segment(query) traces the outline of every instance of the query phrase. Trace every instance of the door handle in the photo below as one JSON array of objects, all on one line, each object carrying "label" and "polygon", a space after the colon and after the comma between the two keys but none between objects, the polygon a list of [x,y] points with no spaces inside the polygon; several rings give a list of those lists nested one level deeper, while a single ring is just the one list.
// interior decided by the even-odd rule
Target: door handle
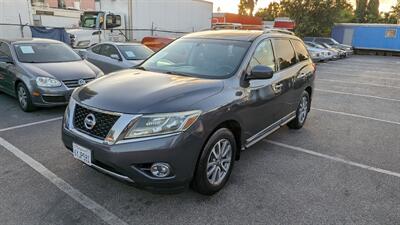
[{"label": "door handle", "polygon": [[283,84],[281,83],[276,83],[278,84],[273,84],[272,86],[275,93],[279,93],[283,91],[282,90]]}]

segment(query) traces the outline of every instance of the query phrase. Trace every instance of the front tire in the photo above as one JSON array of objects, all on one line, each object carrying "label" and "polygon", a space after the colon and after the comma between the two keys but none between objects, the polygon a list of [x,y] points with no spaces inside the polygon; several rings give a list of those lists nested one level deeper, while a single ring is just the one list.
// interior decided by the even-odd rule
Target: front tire
[{"label": "front tire", "polygon": [[200,157],[193,181],[193,188],[198,192],[205,195],[213,195],[222,189],[228,180],[232,171],[234,163],[236,150],[237,150],[235,138],[231,131],[225,128],[222,128],[218,130],[210,137],[205,146]]},{"label": "front tire", "polygon": [[16,88],[16,92],[20,108],[24,111],[27,112],[31,112],[35,110],[35,107],[32,102],[30,93],[28,89],[24,83],[20,82],[17,86]]},{"label": "front tire", "polygon": [[305,90],[302,94],[300,101],[300,102],[296,111],[296,116],[293,120],[288,123],[288,127],[292,129],[301,129],[304,125],[306,121],[311,104],[310,96],[308,92],[306,91]]}]

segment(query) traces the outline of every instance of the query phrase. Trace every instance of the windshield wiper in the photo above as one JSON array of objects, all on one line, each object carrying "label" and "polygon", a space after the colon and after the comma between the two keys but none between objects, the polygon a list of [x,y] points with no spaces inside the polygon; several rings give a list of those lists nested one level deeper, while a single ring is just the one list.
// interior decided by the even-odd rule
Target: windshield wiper
[{"label": "windshield wiper", "polygon": [[185,73],[172,71],[165,71],[167,72],[162,72],[164,73],[172,75],[186,76],[190,76],[190,75]]},{"label": "windshield wiper", "polygon": [[142,66],[138,66],[140,67],[134,67],[134,69],[137,69],[145,71],[147,70]]}]

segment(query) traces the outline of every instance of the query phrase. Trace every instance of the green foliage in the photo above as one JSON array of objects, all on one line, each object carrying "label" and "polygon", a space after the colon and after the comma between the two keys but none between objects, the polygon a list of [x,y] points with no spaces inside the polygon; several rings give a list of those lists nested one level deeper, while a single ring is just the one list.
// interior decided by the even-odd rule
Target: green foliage
[{"label": "green foliage", "polygon": [[280,4],[277,2],[271,2],[268,6],[267,8],[259,9],[261,10],[257,11],[255,15],[259,17],[263,18],[264,21],[273,21],[275,18],[280,17],[285,17],[287,16],[284,11]]},{"label": "green foliage", "polygon": [[355,22],[362,23],[366,22],[366,18],[367,10],[366,11],[367,5],[368,0],[356,0],[355,20]]},{"label": "green foliage", "polygon": [[348,19],[352,19],[352,7],[346,1],[342,0],[282,0],[281,5],[287,15],[296,22],[296,26],[295,31],[299,36],[328,36],[330,33],[334,23],[344,16]]},{"label": "green foliage", "polygon": [[380,18],[379,7],[379,0],[369,0],[366,10],[366,21],[370,23],[375,23],[379,22]]},{"label": "green foliage", "polygon": [[239,15],[244,15],[253,16],[254,9],[256,5],[258,0],[240,0],[240,2],[238,6],[238,11]]}]

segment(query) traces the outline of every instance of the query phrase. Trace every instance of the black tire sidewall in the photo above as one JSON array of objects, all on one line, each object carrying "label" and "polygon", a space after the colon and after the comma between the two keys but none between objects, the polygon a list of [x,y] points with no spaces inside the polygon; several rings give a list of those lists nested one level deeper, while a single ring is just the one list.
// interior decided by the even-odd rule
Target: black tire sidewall
[{"label": "black tire sidewall", "polygon": [[[194,187],[199,193],[207,195],[211,195],[217,192],[223,188],[228,180],[232,172],[233,168],[237,149],[236,142],[234,136],[231,131],[225,128],[222,128],[213,133],[213,134],[208,140],[206,144],[203,149],[201,156],[199,160],[196,172],[194,179]],[[229,141],[232,147],[232,152],[231,159],[232,159],[230,167],[223,181],[218,185],[213,185],[208,181],[207,176],[207,162],[210,154],[214,145],[221,139],[225,139]]]}]

